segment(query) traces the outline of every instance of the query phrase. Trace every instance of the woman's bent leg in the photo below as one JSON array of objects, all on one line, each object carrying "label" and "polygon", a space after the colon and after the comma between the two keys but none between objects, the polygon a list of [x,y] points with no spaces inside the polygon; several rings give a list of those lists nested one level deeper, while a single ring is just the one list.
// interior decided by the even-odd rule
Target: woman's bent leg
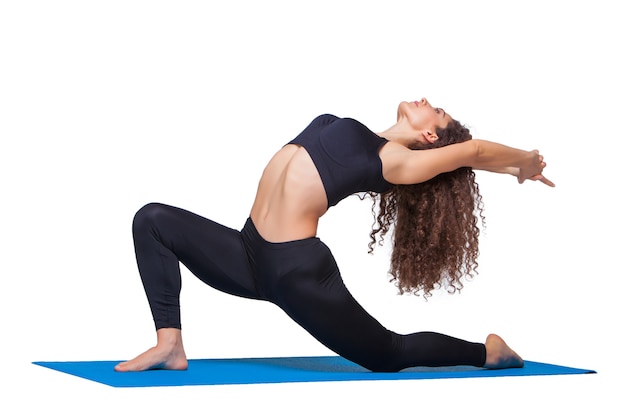
[{"label": "woman's bent leg", "polygon": [[152,312],[156,328],[181,328],[180,317],[179,298],[181,287],[181,278],[179,262],[184,264],[190,271],[204,282],[217,289],[231,294],[249,298],[258,298],[253,277],[241,239],[240,232],[226,227],[190,212],[177,208],[160,204],[152,203],[143,207],[136,215],[133,222],[133,233],[137,263],[143,284]]},{"label": "woman's bent leg", "polygon": [[182,342],[179,299],[181,287],[181,277],[179,263],[183,263],[193,274],[212,287],[231,294],[249,298],[258,298],[254,280],[239,232],[184,210],[165,205],[153,203],[145,206],[136,214],[133,223],[133,234],[138,267],[157,331],[157,345],[132,360],[118,365],[115,369],[119,371],[143,370],[153,368],[178,369],[186,369],[187,363]]}]

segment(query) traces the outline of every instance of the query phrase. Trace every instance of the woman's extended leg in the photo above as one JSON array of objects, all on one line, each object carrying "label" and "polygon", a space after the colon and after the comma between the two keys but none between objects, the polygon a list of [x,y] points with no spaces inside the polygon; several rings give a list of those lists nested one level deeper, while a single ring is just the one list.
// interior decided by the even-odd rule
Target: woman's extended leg
[{"label": "woman's extended leg", "polygon": [[[395,371],[414,366],[440,366],[467,365],[493,367],[507,367],[522,366],[524,362],[498,336],[490,335],[485,344],[469,342],[435,332],[421,332],[405,335],[401,335],[386,329],[357,303],[345,286],[330,251],[321,243],[312,243],[305,252],[295,247],[288,249],[287,255],[275,259],[275,263],[290,273],[277,280],[269,298],[280,306],[296,321],[321,342],[337,353],[373,371]],[[273,265],[265,265],[265,269],[272,269]]]},{"label": "woman's extended leg", "polygon": [[188,211],[165,205],[152,203],[143,207],[136,215],[133,222],[133,232],[136,256],[140,274],[157,330],[157,345],[130,361],[119,364],[114,369],[121,371],[142,370],[151,368],[186,369],[187,363],[182,342],[179,300],[181,281],[179,262],[184,264],[193,274],[212,287],[234,295],[250,298],[259,298],[253,277],[239,231],[225,227]]}]

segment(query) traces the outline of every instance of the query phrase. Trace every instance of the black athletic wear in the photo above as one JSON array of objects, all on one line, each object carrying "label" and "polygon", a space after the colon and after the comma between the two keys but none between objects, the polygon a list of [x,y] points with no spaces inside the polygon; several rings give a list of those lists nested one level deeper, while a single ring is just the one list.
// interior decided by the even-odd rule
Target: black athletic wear
[{"label": "black athletic wear", "polygon": [[305,130],[289,143],[303,146],[313,161],[319,173],[326,192],[329,207],[333,206],[346,197],[357,192],[371,191],[381,193],[390,189],[393,186],[382,177],[382,163],[379,156],[379,149],[389,141],[378,136],[358,121],[348,118],[341,119],[333,115],[325,114],[314,119]]},{"label": "black athletic wear", "polygon": [[[486,352],[484,344],[469,342],[432,332],[425,332],[402,335],[389,331],[363,309],[346,289],[329,248],[316,237],[280,243],[269,243],[260,236],[251,220],[247,220],[241,231],[231,229],[187,211],[162,204],[152,203],[138,211],[133,222],[133,233],[138,267],[157,329],[169,327],[180,328],[179,296],[181,285],[179,262],[185,265],[193,274],[212,287],[237,296],[269,301],[277,305],[319,341],[338,354],[373,371],[397,371],[410,366],[484,365]],[[361,124],[350,119],[338,119],[333,116],[320,116],[294,141],[309,151],[324,181],[330,206],[363,185],[375,187],[374,191],[390,186],[382,178],[381,164],[376,151],[387,141],[374,135]],[[352,162],[340,163],[353,154],[359,155]],[[336,144],[347,137],[350,145]],[[363,152],[358,148],[360,141],[367,150]],[[356,170],[361,173],[354,176],[351,170]],[[359,174],[367,178],[360,182]]]}]

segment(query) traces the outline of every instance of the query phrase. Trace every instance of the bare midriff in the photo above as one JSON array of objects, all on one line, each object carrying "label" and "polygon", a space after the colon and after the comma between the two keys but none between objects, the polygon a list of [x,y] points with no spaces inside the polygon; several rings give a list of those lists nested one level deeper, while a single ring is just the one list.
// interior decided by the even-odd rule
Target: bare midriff
[{"label": "bare midriff", "polygon": [[285,146],[275,154],[266,167],[260,180],[255,200],[251,211],[250,216],[260,235],[269,242],[284,242],[303,239],[316,236],[319,218],[327,211],[327,197],[319,174],[311,158],[304,148],[297,145],[291,144]]}]

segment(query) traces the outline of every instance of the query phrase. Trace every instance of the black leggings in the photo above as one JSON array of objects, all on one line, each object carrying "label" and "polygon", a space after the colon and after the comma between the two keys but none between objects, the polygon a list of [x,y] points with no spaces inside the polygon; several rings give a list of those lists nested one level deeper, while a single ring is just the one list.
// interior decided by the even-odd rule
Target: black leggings
[{"label": "black leggings", "polygon": [[345,287],[334,259],[328,247],[316,237],[281,243],[269,243],[260,236],[251,220],[247,220],[241,232],[226,227],[187,211],[166,205],[153,203],[145,206],[136,214],[133,224],[133,233],[138,267],[157,329],[164,328],[180,328],[179,294],[181,289],[180,262],[205,283],[219,290],[242,297],[270,301],[278,306],[319,341],[338,354],[373,371],[396,371],[413,366],[484,365],[486,353],[484,344],[468,342],[434,332],[424,332],[400,335],[386,329],[360,306]]}]

